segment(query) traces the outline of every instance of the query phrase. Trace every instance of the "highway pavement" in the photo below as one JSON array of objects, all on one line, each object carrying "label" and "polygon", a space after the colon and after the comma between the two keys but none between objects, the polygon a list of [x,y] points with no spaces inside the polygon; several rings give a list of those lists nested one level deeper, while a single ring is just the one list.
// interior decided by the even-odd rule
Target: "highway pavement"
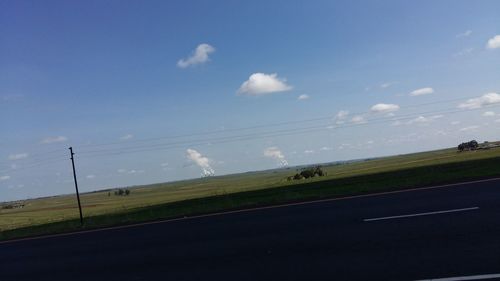
[{"label": "highway pavement", "polygon": [[500,280],[500,260],[500,179],[408,191],[290,205],[131,226],[95,231],[0,243],[0,281],[21,280],[206,280],[416,280],[452,277],[475,276],[470,279],[447,279],[452,280]]}]

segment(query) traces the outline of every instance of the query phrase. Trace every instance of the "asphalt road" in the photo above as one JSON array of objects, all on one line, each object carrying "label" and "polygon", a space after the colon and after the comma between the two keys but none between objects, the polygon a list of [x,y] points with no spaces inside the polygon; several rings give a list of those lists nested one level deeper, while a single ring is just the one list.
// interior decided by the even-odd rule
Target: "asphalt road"
[{"label": "asphalt road", "polygon": [[500,179],[447,187],[272,208],[113,229],[60,236],[10,242],[0,244],[0,280],[173,280],[411,280],[500,273]]}]

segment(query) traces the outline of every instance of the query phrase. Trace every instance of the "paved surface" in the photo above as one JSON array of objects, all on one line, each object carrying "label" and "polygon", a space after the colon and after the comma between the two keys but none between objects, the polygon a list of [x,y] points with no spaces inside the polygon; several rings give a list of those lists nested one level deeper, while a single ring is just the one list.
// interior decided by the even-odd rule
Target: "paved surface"
[{"label": "paved surface", "polygon": [[411,280],[500,273],[500,180],[447,187],[259,210],[139,226],[0,244],[0,280],[240,280]]}]

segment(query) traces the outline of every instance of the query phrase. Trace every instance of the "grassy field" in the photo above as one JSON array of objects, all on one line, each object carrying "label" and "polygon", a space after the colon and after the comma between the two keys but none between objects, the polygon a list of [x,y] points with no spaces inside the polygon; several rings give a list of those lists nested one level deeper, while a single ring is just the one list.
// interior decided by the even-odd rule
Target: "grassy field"
[{"label": "grassy field", "polygon": [[[341,196],[413,187],[481,178],[500,176],[500,147],[495,149],[472,151],[459,153],[454,149],[449,149],[374,159],[343,164],[324,165],[327,176],[288,182],[286,178],[296,173],[294,168],[240,174],[142,186],[133,188],[129,196],[108,195],[108,191],[88,193],[81,196],[87,228],[205,213],[227,209],[234,209],[295,201]],[[24,201],[25,208],[4,210],[0,210],[0,239],[78,229],[78,212],[74,196],[59,196]]]}]

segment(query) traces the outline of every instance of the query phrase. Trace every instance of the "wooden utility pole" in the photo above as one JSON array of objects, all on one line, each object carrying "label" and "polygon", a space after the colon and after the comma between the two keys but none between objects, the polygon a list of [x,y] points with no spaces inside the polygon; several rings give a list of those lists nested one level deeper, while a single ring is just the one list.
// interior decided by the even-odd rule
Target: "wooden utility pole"
[{"label": "wooden utility pole", "polygon": [[83,217],[81,205],[79,193],[77,181],[75,168],[74,159],[74,155],[72,147],[69,147],[70,152],[73,171],[74,180],[76,192],[78,204],[79,209],[80,219],[81,226],[83,226]]}]

